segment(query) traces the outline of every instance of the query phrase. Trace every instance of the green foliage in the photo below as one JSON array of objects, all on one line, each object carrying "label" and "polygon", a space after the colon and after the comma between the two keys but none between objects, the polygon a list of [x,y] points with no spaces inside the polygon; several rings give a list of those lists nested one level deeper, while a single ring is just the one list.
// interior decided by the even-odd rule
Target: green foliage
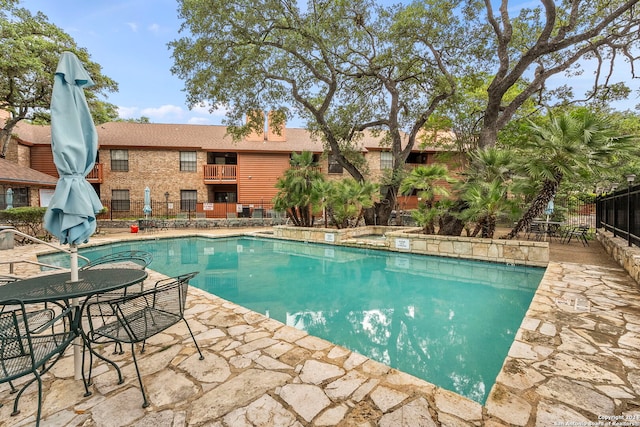
[{"label": "green foliage", "polygon": [[32,236],[49,238],[49,234],[43,229],[43,218],[47,208],[43,207],[18,207],[0,211],[0,223],[8,224],[16,228],[16,229]]},{"label": "green foliage", "polygon": [[461,212],[460,217],[465,222],[470,221],[476,223],[476,227],[472,234],[474,236],[481,231],[481,237],[488,238],[493,238],[497,221],[500,217],[507,217],[514,218],[518,211],[517,201],[508,197],[514,189],[514,176],[513,171],[514,163],[513,152],[506,150],[491,148],[470,152],[470,164],[465,173],[465,181],[459,186],[460,198],[466,202],[466,209]]},{"label": "green foliage", "polygon": [[100,65],[91,61],[87,50],[77,46],[72,37],[55,25],[49,22],[47,17],[40,12],[34,15],[24,8],[20,8],[11,3],[3,3],[0,12],[0,109],[11,112],[11,118],[4,123],[0,135],[0,156],[5,154],[11,132],[16,123],[25,118],[39,123],[47,120],[51,99],[54,74],[62,52],[69,51],[75,53],[92,77],[95,85],[86,91],[86,97],[92,111],[96,113],[95,120],[99,122],[113,116],[114,106],[98,100],[98,95],[117,90],[117,83],[102,74]]},{"label": "green foliage", "polygon": [[540,124],[532,122],[530,126],[531,137],[518,151],[518,170],[529,178],[531,183],[535,185],[536,192],[524,214],[508,236],[512,238],[529,225],[531,221],[542,213],[548,203],[557,193],[562,182],[584,179],[597,180],[600,175],[609,168],[619,167],[637,150],[635,146],[638,137],[629,135],[621,135],[618,128],[611,123],[610,118],[584,109],[579,109],[557,116],[550,115],[546,123]]},{"label": "green foliage", "polygon": [[283,177],[279,178],[276,184],[278,191],[273,200],[275,210],[280,211],[285,211],[295,226],[310,227],[314,225],[314,216],[313,207],[319,205],[322,196],[317,190],[318,186],[318,182],[322,182],[324,178],[317,164],[313,162],[313,155],[310,151],[309,152],[293,153],[290,162],[290,167],[285,173]]},{"label": "green foliage", "polygon": [[434,164],[426,166],[419,166],[413,169],[406,178],[404,178],[400,185],[400,193],[408,195],[417,189],[417,195],[420,202],[417,211],[412,212],[413,217],[419,225],[423,227],[425,234],[435,234],[435,222],[442,212],[441,207],[436,202],[436,196],[449,196],[450,194],[444,183],[453,183],[456,181],[449,176],[448,170],[445,165]]},{"label": "green foliage", "polygon": [[342,180],[327,182],[328,186],[324,188],[322,193],[327,215],[331,218],[332,223],[336,225],[339,229],[351,226],[355,227],[359,222],[363,214],[363,209],[372,207],[379,193],[379,189],[378,185],[371,183],[361,183],[350,178],[347,178]]},{"label": "green foliage", "polygon": [[[231,125],[230,134],[237,139],[262,126],[262,120],[256,120],[255,111],[274,110],[286,116],[295,114],[306,120],[308,130],[323,142],[339,164],[356,180],[364,182],[367,176],[366,163],[362,161],[360,140],[376,136],[393,154],[395,171],[402,169],[422,127],[438,105],[453,94],[455,83],[452,71],[463,67],[466,26],[459,11],[465,6],[465,1],[429,2],[419,5],[380,7],[374,0],[330,1],[312,0],[302,8],[291,2],[242,0],[234,2],[215,0],[204,2],[180,0],[180,7],[184,36],[170,43],[174,60],[172,72],[184,80],[189,103],[193,105],[201,103],[228,107],[225,124]],[[386,194],[395,195],[397,187]]]},{"label": "green foliage", "polygon": [[635,146],[636,136],[620,134],[610,117],[595,114],[585,109],[579,109],[556,116],[549,116],[545,123],[530,123],[530,138],[517,150],[520,161],[519,169],[534,181],[557,180],[559,175],[562,179],[575,180],[586,178],[596,180],[605,170],[623,165],[637,150]]}]

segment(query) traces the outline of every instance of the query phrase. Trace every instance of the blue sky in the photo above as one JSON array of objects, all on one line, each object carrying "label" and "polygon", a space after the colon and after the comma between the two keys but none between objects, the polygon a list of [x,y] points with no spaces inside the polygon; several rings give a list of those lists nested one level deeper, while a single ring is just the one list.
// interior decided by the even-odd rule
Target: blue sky
[{"label": "blue sky", "polygon": [[[147,117],[154,123],[220,124],[225,112],[220,110],[210,114],[203,108],[188,110],[183,82],[169,72],[173,62],[167,43],[178,38],[179,23],[176,0],[21,0],[20,5],[33,12],[42,11],[50,21],[72,36],[78,45],[88,50],[92,60],[103,66],[103,73],[118,82],[120,91],[109,95],[108,102],[118,105],[121,118]],[[637,91],[628,102],[615,104],[618,109],[632,109],[639,102]],[[619,67],[619,79],[630,80],[628,66]],[[586,88],[590,82],[572,79],[571,84],[575,88]],[[289,122],[289,127],[302,127],[303,123]],[[563,83],[567,81],[564,77],[558,76],[554,80]]]},{"label": "blue sky", "polygon": [[34,13],[41,10],[56,25],[72,36],[78,45],[87,49],[93,61],[101,64],[103,73],[119,83],[119,92],[110,94],[107,101],[118,106],[121,118],[138,118],[145,115],[154,123],[220,124],[225,112],[219,111],[212,115],[204,109],[188,110],[183,83],[169,71],[173,63],[167,43],[178,38],[179,21],[177,14],[177,2],[173,0],[21,0],[20,5]]}]

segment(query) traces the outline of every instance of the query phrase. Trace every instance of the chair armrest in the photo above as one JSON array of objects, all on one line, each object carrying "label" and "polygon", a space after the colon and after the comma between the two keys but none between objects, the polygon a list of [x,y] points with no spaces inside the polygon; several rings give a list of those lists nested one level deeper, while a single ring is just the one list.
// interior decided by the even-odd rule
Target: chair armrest
[{"label": "chair armrest", "polygon": [[[30,329],[29,332],[33,334],[39,334],[49,328],[54,326],[59,320],[69,317],[70,313],[74,310],[74,307],[69,306],[64,308],[58,315],[51,318],[50,320],[43,324],[41,324],[33,330]],[[30,320],[29,313],[27,313],[27,320]],[[52,312],[54,310],[46,310]]]}]

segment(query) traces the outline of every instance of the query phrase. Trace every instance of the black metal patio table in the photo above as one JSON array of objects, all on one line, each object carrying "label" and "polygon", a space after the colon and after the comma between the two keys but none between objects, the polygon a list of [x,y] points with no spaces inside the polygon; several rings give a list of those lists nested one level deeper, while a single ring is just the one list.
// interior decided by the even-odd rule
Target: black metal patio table
[{"label": "black metal patio table", "polygon": [[0,301],[7,300],[20,300],[26,304],[50,302],[62,302],[68,306],[70,299],[87,297],[99,293],[121,289],[144,281],[148,275],[146,271],[135,269],[117,269],[82,270],[78,274],[79,281],[71,282],[69,272],[35,276],[0,286]]},{"label": "black metal patio table", "polygon": [[[26,304],[47,303],[54,303],[64,308],[72,307],[74,299],[86,298],[99,293],[113,291],[143,282],[148,276],[147,271],[136,269],[106,269],[89,270],[78,271],[78,281],[72,282],[70,278],[70,272],[36,276],[13,282],[0,286],[0,301],[19,300]],[[84,338],[81,329],[81,315],[82,307],[80,303],[70,313],[70,320],[73,333]],[[79,379],[80,361],[76,358],[74,359],[76,379]]]}]

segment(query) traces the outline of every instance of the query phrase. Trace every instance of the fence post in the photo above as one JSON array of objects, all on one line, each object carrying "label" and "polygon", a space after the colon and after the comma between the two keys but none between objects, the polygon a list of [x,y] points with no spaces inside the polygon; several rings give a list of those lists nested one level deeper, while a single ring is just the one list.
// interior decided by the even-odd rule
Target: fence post
[{"label": "fence post", "polygon": [[630,196],[631,186],[635,180],[636,174],[628,174],[626,176],[628,184],[627,189],[627,224],[628,244],[629,248],[632,246],[631,239],[631,203]]}]

